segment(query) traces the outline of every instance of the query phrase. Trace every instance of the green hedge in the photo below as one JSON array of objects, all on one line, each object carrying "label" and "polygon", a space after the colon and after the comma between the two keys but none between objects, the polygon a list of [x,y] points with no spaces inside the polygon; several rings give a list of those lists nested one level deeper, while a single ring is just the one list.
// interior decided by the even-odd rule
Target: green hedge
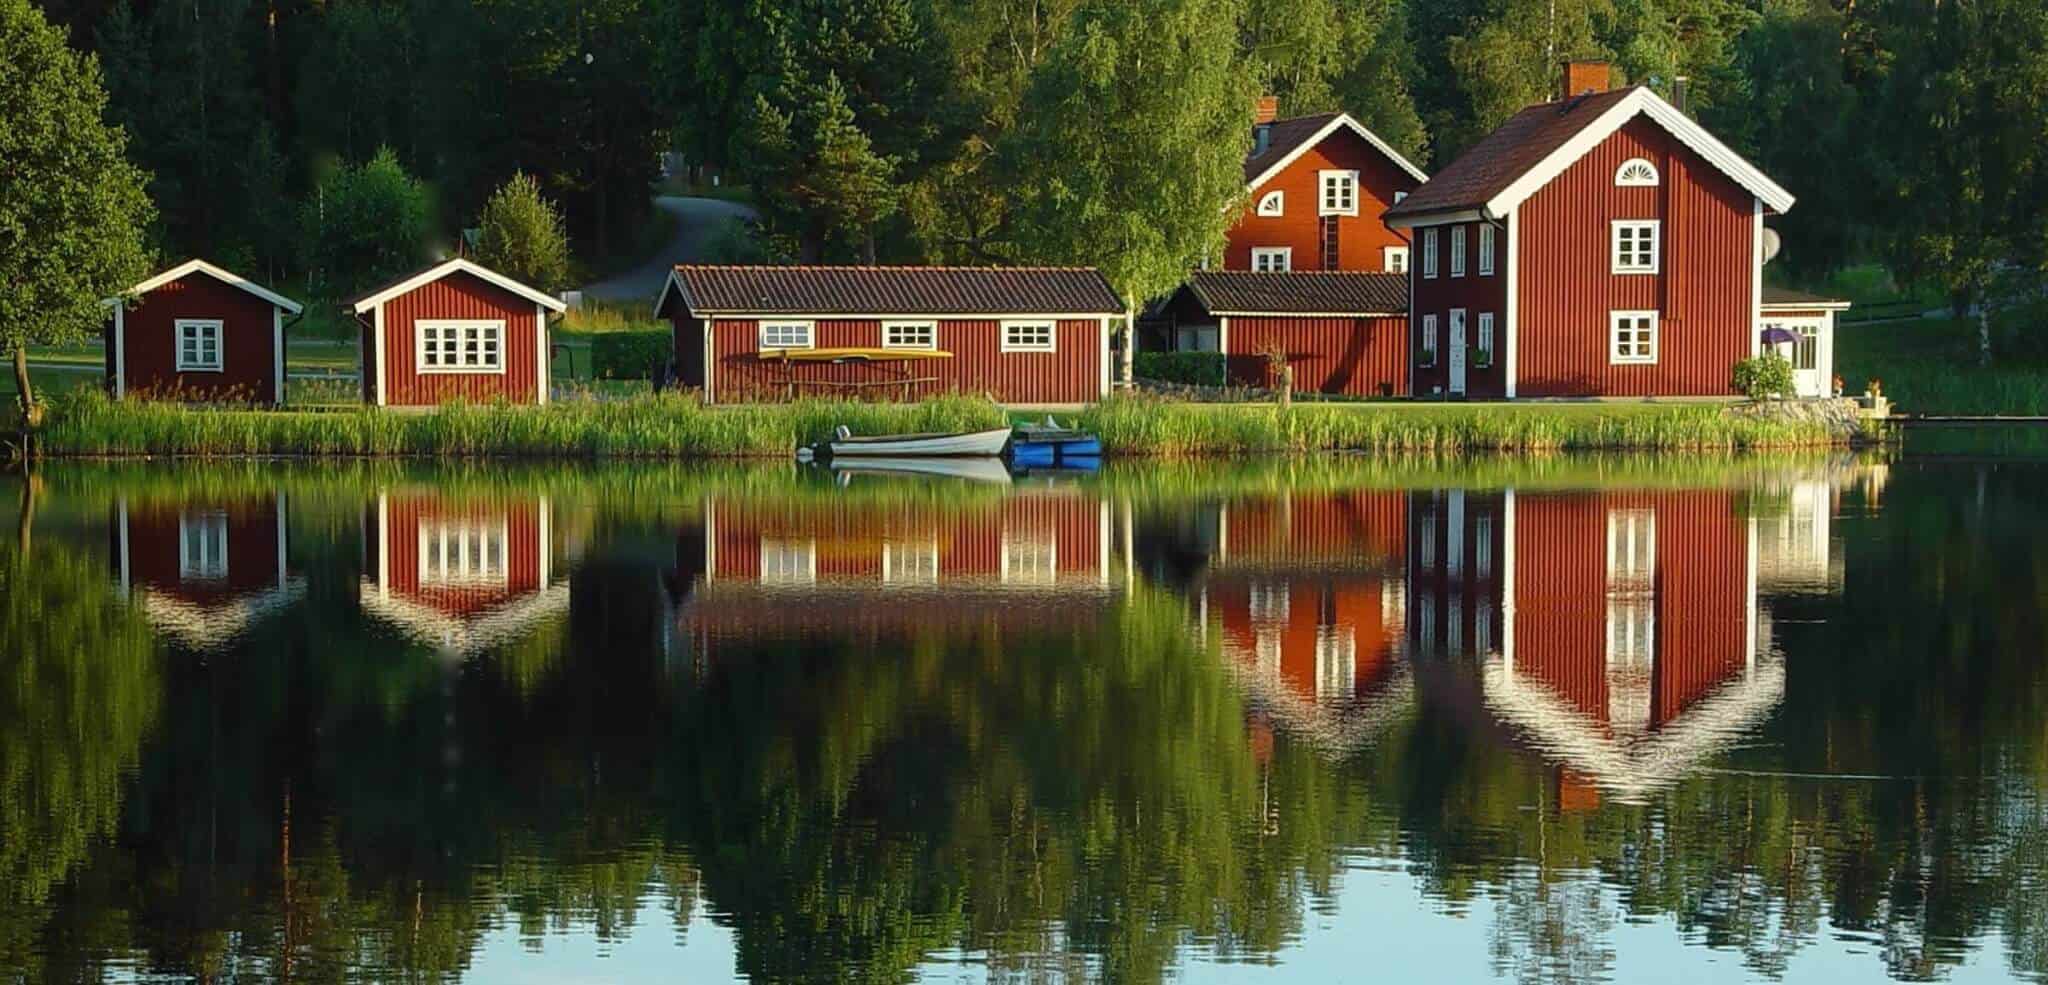
[{"label": "green hedge", "polygon": [[670,331],[652,332],[608,332],[592,336],[591,355],[593,376],[602,379],[651,379],[656,369],[673,359],[673,341]]},{"label": "green hedge", "polygon": [[1222,353],[1208,352],[1141,352],[1134,355],[1133,371],[1136,378],[1166,382],[1195,385],[1220,386],[1225,384],[1225,358]]}]

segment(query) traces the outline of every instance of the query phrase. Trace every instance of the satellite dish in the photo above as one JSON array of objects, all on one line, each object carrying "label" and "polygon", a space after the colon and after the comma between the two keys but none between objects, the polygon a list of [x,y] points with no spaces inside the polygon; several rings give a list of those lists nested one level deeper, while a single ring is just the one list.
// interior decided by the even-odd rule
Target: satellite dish
[{"label": "satellite dish", "polygon": [[1782,241],[1780,235],[1774,228],[1765,227],[1762,233],[1762,240],[1763,262],[1767,264],[1773,260],[1780,252],[1782,248]]}]

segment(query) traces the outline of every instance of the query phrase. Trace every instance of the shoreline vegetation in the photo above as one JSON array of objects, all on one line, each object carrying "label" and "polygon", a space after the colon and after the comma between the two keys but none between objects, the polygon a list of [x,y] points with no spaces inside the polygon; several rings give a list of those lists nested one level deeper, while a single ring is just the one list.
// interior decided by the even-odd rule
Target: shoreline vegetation
[{"label": "shoreline vegetation", "polygon": [[[447,404],[424,413],[366,409],[320,412],[268,411],[144,401],[117,402],[85,389],[54,400],[37,446],[44,457],[303,457],[685,459],[787,457],[798,444],[823,440],[843,424],[859,435],[984,429],[1043,414],[1009,412],[981,398],[950,395],[902,405],[825,400],[709,408],[684,395],[643,396],[620,400],[567,400],[544,406]],[[1183,457],[1330,452],[1453,454],[1611,450],[1645,451],[1794,449],[1850,445],[1855,433],[1808,415],[1759,411],[1755,405],[1685,403],[1487,404],[1206,405],[1124,395],[1060,416],[1063,423],[1096,432],[1112,457]]]}]

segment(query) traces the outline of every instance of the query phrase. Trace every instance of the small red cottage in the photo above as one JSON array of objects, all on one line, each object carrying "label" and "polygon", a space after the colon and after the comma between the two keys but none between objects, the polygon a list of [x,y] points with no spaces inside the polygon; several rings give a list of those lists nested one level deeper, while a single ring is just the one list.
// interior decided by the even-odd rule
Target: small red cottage
[{"label": "small red cottage", "polygon": [[809,395],[868,395],[905,399],[946,392],[983,393],[1007,403],[1079,403],[1107,396],[1111,377],[1110,337],[1125,307],[1107,281],[1093,268],[726,266],[676,266],[655,305],[656,317],[672,321],[678,381],[715,403],[782,400]]},{"label": "small red cottage", "polygon": [[285,498],[282,493],[170,501],[122,497],[116,500],[110,549],[121,593],[134,599],[158,632],[194,651],[222,649],[242,636],[250,626],[289,605],[305,594],[304,578],[288,573]]},{"label": "small red cottage", "polygon": [[1387,227],[1380,217],[1386,208],[1423,183],[1427,176],[1372,132],[1342,112],[1277,120],[1275,98],[1261,99],[1244,170],[1249,199],[1245,212],[1228,234],[1223,269],[1268,272],[1294,270],[1342,270],[1401,273],[1407,269],[1407,237]]},{"label": "small red cottage", "polygon": [[547,403],[549,396],[549,350],[546,325],[549,312],[561,313],[566,306],[558,299],[466,259],[456,257],[364,294],[346,305],[361,324],[362,381],[364,402],[375,405],[429,406],[457,398],[480,402],[502,399],[515,403]]},{"label": "small red cottage", "polygon": [[381,491],[364,517],[365,559],[359,598],[364,609],[450,656],[465,656],[520,640],[541,621],[567,611],[569,594],[566,579],[557,579],[553,566],[550,501],[544,496],[479,497],[456,499],[425,491]]},{"label": "small red cottage", "polygon": [[202,401],[243,401],[275,405],[283,403],[285,376],[284,316],[301,314],[303,306],[252,281],[196,258],[158,274],[103,302],[112,312],[105,329],[106,372],[112,394],[118,399],[130,394],[163,396]]},{"label": "small red cottage", "polygon": [[1389,226],[1410,231],[1415,243],[1411,320],[1415,358],[1413,390],[1418,395],[1505,397],[1728,395],[1733,364],[1760,351],[1762,267],[1767,257],[1764,217],[1789,210],[1794,197],[1646,86],[1606,92],[1605,64],[1566,65],[1566,99],[1522,110],[1386,213]]},{"label": "small red cottage", "polygon": [[1361,396],[1387,396],[1408,394],[1407,279],[1399,274],[1344,272],[1257,273],[1197,271],[1163,306],[1171,335],[1165,347],[1185,351],[1224,352],[1230,385],[1274,386],[1271,352],[1285,353],[1298,391]]}]

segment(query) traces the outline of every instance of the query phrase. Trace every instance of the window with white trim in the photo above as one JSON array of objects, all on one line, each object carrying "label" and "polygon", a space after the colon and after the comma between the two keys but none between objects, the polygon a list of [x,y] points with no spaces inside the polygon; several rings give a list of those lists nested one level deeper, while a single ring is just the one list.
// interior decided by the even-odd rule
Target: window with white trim
[{"label": "window with white trim", "polygon": [[224,511],[180,515],[180,579],[209,581],[224,579],[228,573],[227,547],[228,539],[228,517]]},{"label": "window with white trim", "polygon": [[1355,627],[1338,624],[1317,627],[1315,641],[1316,677],[1316,695],[1319,700],[1348,696],[1353,689],[1356,673],[1357,652]]},{"label": "window with white trim", "polygon": [[882,575],[884,583],[928,585],[937,584],[939,551],[936,541],[927,540],[919,542],[885,542],[883,549]]},{"label": "window with white trim", "polygon": [[1654,164],[1643,158],[1633,158],[1624,162],[1617,170],[1615,178],[1615,185],[1621,187],[1656,187],[1660,182],[1660,176]]},{"label": "window with white trim", "polygon": [[1496,234],[1498,230],[1492,224],[1481,222],[1478,227],[1478,250],[1477,273],[1482,276],[1489,276],[1495,273]]},{"label": "window with white trim", "polygon": [[1465,226],[1455,225],[1450,228],[1450,256],[1449,260],[1450,276],[1456,278],[1464,277],[1466,273],[1466,245]]},{"label": "window with white trim", "polygon": [[1055,350],[1056,333],[1054,323],[1045,321],[1018,321],[1002,323],[1003,334],[1001,350],[1008,351],[1051,352]]},{"label": "window with white trim", "polygon": [[814,347],[813,326],[811,322],[777,322],[763,321],[758,326],[758,348],[763,350],[776,349],[806,349]]},{"label": "window with white trim", "polygon": [[1423,229],[1421,239],[1421,256],[1422,276],[1427,279],[1435,279],[1438,275],[1438,251],[1439,229],[1435,227]]},{"label": "window with white trim", "polygon": [[1257,205],[1256,214],[1260,216],[1280,216],[1284,214],[1284,191],[1275,190],[1267,193],[1260,200]]},{"label": "window with white trim", "polygon": [[1436,364],[1438,319],[1435,314],[1424,314],[1421,320],[1422,337],[1419,356],[1420,365],[1424,367],[1432,367]]},{"label": "window with white trim", "polygon": [[504,373],[504,344],[505,322],[501,320],[421,320],[415,323],[416,347],[416,370],[421,373]]},{"label": "window with white trim", "polygon": [[508,561],[509,523],[504,519],[451,518],[423,520],[417,532],[416,573],[420,586],[429,587],[501,586],[509,583]]},{"label": "window with white trim", "polygon": [[1254,247],[1251,252],[1252,270],[1256,272],[1285,272],[1291,270],[1291,247]]},{"label": "window with white trim", "polygon": [[1319,214],[1353,216],[1358,215],[1357,188],[1359,172],[1351,170],[1328,170],[1319,172],[1321,192]]},{"label": "window with white trim", "polygon": [[1288,587],[1284,583],[1264,582],[1253,582],[1248,588],[1248,615],[1253,625],[1266,625],[1286,622],[1289,613],[1290,597]]},{"label": "window with white trim", "polygon": [[1660,222],[1656,220],[1617,220],[1612,223],[1613,258],[1611,271],[1616,274],[1653,274],[1659,271],[1659,250],[1658,246]]},{"label": "window with white trim", "polygon": [[936,329],[934,324],[929,322],[887,322],[882,325],[882,346],[889,349],[936,349]]},{"label": "window with white trim", "polygon": [[1616,364],[1654,364],[1657,360],[1659,313],[1652,311],[1615,311],[1610,313],[1611,323],[1610,362]]},{"label": "window with white trim", "polygon": [[1005,531],[1001,544],[1001,579],[1004,583],[1042,585],[1054,584],[1057,577],[1056,543],[1048,533],[1028,534]]},{"label": "window with white trim", "polygon": [[1477,341],[1476,346],[1480,355],[1480,366],[1488,366],[1492,364],[1494,356],[1494,333],[1495,317],[1493,312],[1480,312],[1477,316]]},{"label": "window with white trim", "polygon": [[1607,549],[1607,663],[1611,664],[1647,666],[1655,651],[1655,597],[1656,529],[1654,512],[1647,509],[1627,509],[1608,512]]},{"label": "window with white trim", "polygon": [[177,345],[176,369],[181,372],[192,371],[217,372],[223,370],[223,355],[221,347],[222,321],[213,319],[180,319],[175,322]]},{"label": "window with white trim", "polygon": [[795,541],[763,538],[759,544],[759,583],[777,585],[812,584],[816,579],[816,546],[814,540]]},{"label": "window with white trim", "polygon": [[1383,248],[1383,268],[1386,273],[1406,274],[1409,269],[1409,253],[1407,247],[1397,246],[1388,246]]}]

